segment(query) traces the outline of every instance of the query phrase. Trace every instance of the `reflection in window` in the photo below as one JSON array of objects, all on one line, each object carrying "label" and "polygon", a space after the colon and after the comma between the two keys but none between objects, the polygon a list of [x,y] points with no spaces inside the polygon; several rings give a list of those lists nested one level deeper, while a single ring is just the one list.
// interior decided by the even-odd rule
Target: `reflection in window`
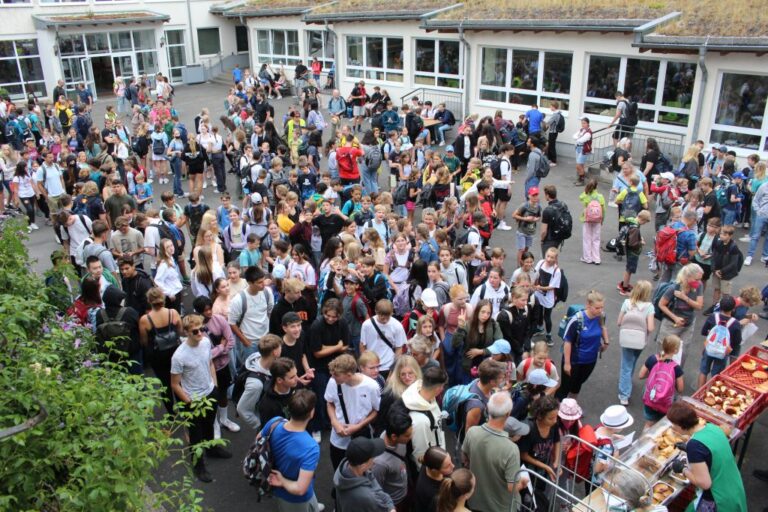
[{"label": "reflection in window", "polygon": [[[511,86],[517,89],[536,90],[538,73],[539,51],[534,51],[514,50],[512,64],[512,81]],[[530,102],[520,103],[530,105]]]},{"label": "reflection in window", "polygon": [[626,97],[632,98],[640,103],[649,104],[655,104],[656,93],[658,84],[659,66],[659,61],[635,59],[627,59],[625,82],[623,90]]},{"label": "reflection in window", "polygon": [[112,51],[124,50],[128,51],[132,50],[131,33],[126,31],[122,32],[110,33],[110,40]]},{"label": "reflection in window", "polygon": [[300,61],[299,56],[298,31],[292,30],[257,30],[257,46],[259,62],[263,63],[284,64],[292,65]]},{"label": "reflection in window", "polygon": [[415,67],[417,71],[433,73],[435,70],[435,41],[431,40],[416,40]]},{"label": "reflection in window", "polygon": [[59,39],[59,47],[60,55],[81,55],[85,54],[85,47],[83,41],[83,36],[80,34],[75,34],[73,35],[62,35]]},{"label": "reflection in window", "polygon": [[690,108],[696,73],[696,64],[691,63],[673,62],[668,62],[666,72],[663,95],[663,106],[681,108]]},{"label": "reflection in window", "polygon": [[481,83],[485,85],[504,87],[507,64],[507,50],[500,48],[483,48],[482,55]]},{"label": "reflection in window", "polygon": [[355,36],[347,36],[347,64],[351,66],[363,66],[364,62],[363,53],[363,38]]},{"label": "reflection in window", "polygon": [[346,76],[354,78],[365,78],[377,81],[403,82],[404,76],[402,72],[403,66],[403,38],[386,37],[346,36],[347,54]]},{"label": "reflection in window", "polygon": [[570,90],[570,86],[572,69],[572,58],[571,54],[563,53],[546,52],[544,59],[544,79],[543,88],[545,91],[564,94],[568,94]]},{"label": "reflection in window", "polygon": [[384,68],[383,47],[383,39],[379,37],[368,37],[366,43],[366,63],[367,67]]},{"label": "reflection in window", "polygon": [[590,56],[587,89],[587,96],[613,100],[615,97],[615,93],[619,88],[619,74],[621,59],[612,57]]},{"label": "reflection in window", "polygon": [[307,32],[308,54],[310,58],[317,58],[323,65],[324,69],[330,68],[334,64],[335,52],[335,39],[330,35],[328,31],[323,31],[311,30]]},{"label": "reflection in window", "polygon": [[[6,90],[13,100],[32,94],[46,95],[43,70],[36,41],[31,39],[23,40],[8,40],[0,43],[0,87]],[[82,46],[81,36],[79,40]]]},{"label": "reflection in window", "polygon": [[186,48],[184,42],[184,30],[165,30],[166,46],[165,45],[169,68],[169,73],[171,82],[175,83],[182,80],[182,70],[186,64]]},{"label": "reflection in window", "polygon": [[730,147],[737,147],[752,151],[768,148],[768,123],[766,119],[766,103],[768,96],[768,76],[727,73],[723,73],[715,119],[715,126],[710,135],[710,142],[726,144]]}]

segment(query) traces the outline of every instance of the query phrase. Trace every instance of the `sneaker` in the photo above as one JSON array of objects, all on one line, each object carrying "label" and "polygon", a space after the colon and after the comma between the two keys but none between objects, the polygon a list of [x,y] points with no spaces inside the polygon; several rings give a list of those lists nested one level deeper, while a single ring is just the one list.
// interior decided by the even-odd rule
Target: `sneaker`
[{"label": "sneaker", "polygon": [[440,147],[445,146],[446,142],[445,144],[445,141],[441,141],[439,144]]},{"label": "sneaker", "polygon": [[36,223],[32,223],[28,226],[29,230],[38,230],[39,228],[39,227]]},{"label": "sneaker", "polygon": [[51,219],[46,219],[45,221],[45,225],[47,226],[51,226],[53,225],[53,221],[52,223]]},{"label": "sneaker", "polygon": [[761,257],[761,262],[766,263],[768,263],[768,257]]},{"label": "sneaker", "polygon": [[750,227],[750,223],[748,222],[744,222],[746,223],[743,223],[742,227],[745,229],[749,229]]},{"label": "sneaker", "polygon": [[745,236],[739,238],[739,241],[744,242],[749,242],[751,241],[751,237],[749,235],[745,235]]},{"label": "sneaker", "polygon": [[619,401],[620,405],[624,406],[628,406],[629,404],[629,400],[626,398],[619,397]]},{"label": "sneaker", "polygon": [[214,422],[213,430],[214,432],[214,439],[216,440],[221,439],[221,426],[219,421],[217,417]]},{"label": "sneaker", "polygon": [[618,208],[618,204],[614,202],[609,202],[608,205],[609,207],[614,208]]},{"label": "sneaker", "polygon": [[221,426],[225,428],[231,432],[238,432],[241,430],[240,426],[231,420],[227,418],[222,421],[221,422]]},{"label": "sneaker", "polygon": [[747,256],[744,260],[743,264],[746,266],[750,266],[752,262],[752,258],[751,256]]},{"label": "sneaker", "polygon": [[714,311],[714,305],[711,306],[705,310],[704,310],[702,314],[705,316],[707,316],[711,315]]},{"label": "sneaker", "polygon": [[594,262],[586,260],[582,257],[581,259],[580,257],[580,262],[588,264],[592,264]]},{"label": "sneaker", "polygon": [[505,221],[502,220],[497,227],[498,230],[507,231],[511,230],[512,228],[513,227],[508,226]]},{"label": "sneaker", "polygon": [[621,296],[627,296],[629,295],[629,291],[625,286],[624,288],[623,282],[619,282],[617,285],[617,288]]},{"label": "sneaker", "polygon": [[545,339],[547,346],[553,346],[554,344],[551,334],[546,334]]},{"label": "sneaker", "polygon": [[205,189],[207,188],[208,184],[206,179],[204,179],[203,182],[202,188]]},{"label": "sneaker", "polygon": [[212,458],[228,459],[232,457],[232,453],[221,446],[215,446],[206,450],[206,455]]},{"label": "sneaker", "polygon": [[580,179],[576,179],[573,183],[573,185],[575,185],[579,186],[579,185],[583,186],[585,183],[585,179],[581,178]]},{"label": "sneaker", "polygon": [[319,512],[323,512],[325,509],[326,508],[325,505],[319,502],[318,503],[318,510]]},{"label": "sneaker", "polygon": [[322,432],[320,431],[316,431],[311,433],[312,437],[319,445],[321,443],[322,439]]},{"label": "sneaker", "polygon": [[212,477],[204,465],[200,465],[194,468],[194,474],[198,480],[205,483],[209,483],[213,481]]}]

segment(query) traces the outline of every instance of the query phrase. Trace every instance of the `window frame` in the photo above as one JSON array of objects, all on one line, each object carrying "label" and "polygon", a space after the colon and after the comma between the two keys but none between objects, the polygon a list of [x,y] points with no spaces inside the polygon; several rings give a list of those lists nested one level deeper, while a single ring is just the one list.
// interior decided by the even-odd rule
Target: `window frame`
[{"label": "window frame", "polygon": [[[257,59],[260,64],[264,63],[290,66],[294,66],[303,61],[301,54],[301,47],[299,39],[299,30],[263,28],[264,29],[256,29],[256,53]],[[274,33],[282,32],[283,43],[286,53],[274,53],[275,43]],[[261,50],[259,32],[266,32],[268,36],[269,53],[263,53]],[[289,32],[296,33],[296,56],[288,53],[290,47],[288,37]]]},{"label": "window frame", "polygon": [[[196,38],[198,53],[201,57],[206,56],[218,55],[218,54],[222,53],[221,36],[221,32],[220,27],[216,26],[212,27],[196,27]],[[203,52],[200,46],[200,30],[216,30],[218,38],[218,51],[214,53],[203,53]]]},{"label": "window frame", "polygon": [[[715,89],[716,93],[710,118],[711,120],[707,135],[707,139],[710,144],[721,144],[725,143],[731,149],[742,155],[748,155],[754,153],[764,153],[768,152],[768,92],[766,95],[766,100],[761,128],[746,128],[738,126],[720,124],[716,122],[718,110],[718,106],[722,92],[723,82],[725,75],[742,75],[763,77],[768,79],[768,73],[748,73],[727,68],[719,70]],[[716,142],[712,140],[712,131],[720,131],[729,132],[742,135],[756,136],[760,137],[758,144],[758,148],[746,148],[723,142]]]},{"label": "window frame", "polygon": [[[434,42],[435,59],[434,60],[434,68],[432,72],[422,71],[417,70],[416,65],[416,61],[412,67],[413,71],[412,78],[412,82],[414,86],[423,86],[451,91],[460,91],[464,89],[465,83],[463,69],[464,71],[464,50],[463,45],[458,39],[423,37],[414,37],[412,40],[412,54],[415,61],[417,57],[417,44],[421,41],[430,41]],[[450,74],[440,72],[440,43],[453,43],[458,44],[459,50],[458,74]],[[449,80],[458,80],[458,85],[454,87],[439,85],[440,79]],[[419,77],[433,79],[431,84],[416,82]]]},{"label": "window frame", "polygon": [[[27,97],[29,93],[33,92],[39,97],[44,97],[48,91],[45,79],[45,73],[41,58],[40,47],[35,38],[18,37],[14,39],[3,39],[3,41],[11,43],[13,47],[13,55],[4,55],[0,57],[1,61],[14,62],[18,75],[18,80],[12,82],[0,80],[0,87],[4,88],[20,86],[22,91],[21,95],[9,93],[12,98],[16,100]],[[22,61],[32,60],[37,59],[39,68],[42,74],[42,78],[38,80],[26,80],[24,71],[22,68]],[[18,49],[17,42],[26,40],[34,41],[37,48],[37,54],[20,55]],[[37,88],[33,85],[42,85],[43,94],[37,94]],[[1,80],[5,77],[0,77]]]},{"label": "window frame", "polygon": [[[405,87],[406,72],[405,65],[405,37],[399,36],[377,35],[346,34],[344,48],[345,51],[344,56],[345,81],[350,81],[355,82],[362,80],[390,84],[393,86]],[[368,66],[368,38],[382,38],[382,67],[378,67]],[[396,40],[400,40],[403,50],[403,59],[400,69],[392,68],[387,67],[389,58],[389,39]],[[363,65],[353,65],[348,63],[349,47],[349,42],[350,38],[361,38],[363,51],[362,55],[363,59]],[[369,73],[381,73],[384,77],[383,79],[369,76]],[[396,75],[401,77],[400,81],[389,79],[390,75]],[[360,72],[360,76],[351,75],[350,70]]]},{"label": "window frame", "polygon": [[[569,83],[569,93],[552,92],[544,90],[544,78],[546,58],[546,54],[563,54],[571,57],[571,78],[573,74],[573,67],[574,53],[566,51],[548,50],[529,48],[512,47],[497,45],[481,45],[479,49],[478,87],[477,88],[476,99],[479,104],[496,107],[501,106],[508,108],[526,109],[531,106],[527,104],[515,103],[509,101],[511,94],[517,94],[527,96],[534,96],[538,105],[542,106],[542,99],[559,100],[562,112],[568,112],[572,101]],[[536,85],[536,89],[525,89],[512,87],[514,59],[514,51],[525,52],[538,52],[538,59]],[[482,84],[484,58],[483,53],[486,49],[506,51],[506,63],[504,75],[504,86]],[[495,100],[480,98],[483,90],[496,93],[500,92],[505,94],[506,101],[502,102]],[[568,108],[564,108],[567,103]]]},{"label": "window frame", "polygon": [[[163,36],[165,39],[165,50],[166,54],[168,75],[172,83],[181,83],[183,75],[180,75],[176,80],[174,76],[173,70],[183,69],[187,64],[186,42],[187,40],[185,28],[182,27],[178,28],[166,28],[163,32]],[[180,48],[182,49],[182,56],[183,64],[180,66],[173,66],[170,52],[172,48]],[[170,43],[169,32],[181,32],[181,43]]]},{"label": "window frame", "polygon": [[[335,62],[335,58],[338,51],[334,41],[334,53],[332,57],[328,57],[328,42],[333,39],[328,30],[313,30],[309,29],[305,31],[305,38],[306,56],[311,61],[315,56],[322,63],[324,71],[330,69]],[[321,55],[312,55],[311,46],[310,48],[312,34],[321,34]]]},{"label": "window frame", "polygon": [[[599,53],[587,53],[585,61],[586,69],[584,76],[584,92],[588,90],[589,69],[592,57],[619,58],[619,74],[617,80],[617,90],[624,91],[626,83],[626,75],[628,60],[652,61],[659,64],[654,104],[638,102],[639,120],[637,125],[657,129],[662,129],[673,132],[686,133],[692,118],[693,102],[689,108],[667,106],[663,104],[667,72],[669,63],[676,63],[687,64],[696,66],[695,62],[674,58],[652,58],[641,56],[614,55]],[[617,100],[591,97],[585,95],[582,99],[582,110],[587,111],[583,106],[587,103],[604,105],[614,111],[610,116],[593,113],[587,114],[592,118],[607,122],[611,120],[615,112]],[[661,117],[667,113],[688,116],[688,122],[684,125],[660,122]],[[642,120],[642,111],[653,111],[653,121]],[[697,79],[694,75],[694,84]]]}]

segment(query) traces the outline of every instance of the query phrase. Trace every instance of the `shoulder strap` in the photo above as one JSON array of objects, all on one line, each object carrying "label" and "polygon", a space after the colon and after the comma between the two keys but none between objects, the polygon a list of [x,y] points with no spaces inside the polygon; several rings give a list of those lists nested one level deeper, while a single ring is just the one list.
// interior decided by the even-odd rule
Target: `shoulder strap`
[{"label": "shoulder strap", "polygon": [[350,423],[348,415],[345,404],[344,399],[343,391],[341,385],[337,383],[337,392],[339,400],[340,405],[344,419],[347,424],[351,424]]},{"label": "shoulder strap", "polygon": [[124,315],[127,310],[127,308],[123,307],[121,307],[118,312],[115,318],[114,317],[114,321],[118,322],[122,321],[122,319]]},{"label": "shoulder strap", "polygon": [[244,320],[245,314],[247,310],[247,298],[245,290],[241,290],[239,294],[239,295],[241,299],[241,306],[242,310],[239,320],[238,318],[237,326],[239,327],[243,320]]},{"label": "shoulder strap", "polygon": [[[151,314],[147,314],[147,317],[149,322],[152,329],[156,334],[157,330],[157,329],[152,319]],[[170,313],[169,314],[170,316]]]},{"label": "shoulder strap", "polygon": [[395,348],[393,343],[389,341],[389,339],[385,336],[380,328],[377,323],[374,317],[370,318],[372,324],[377,332],[381,340],[384,341],[387,346],[394,352],[395,352]]}]

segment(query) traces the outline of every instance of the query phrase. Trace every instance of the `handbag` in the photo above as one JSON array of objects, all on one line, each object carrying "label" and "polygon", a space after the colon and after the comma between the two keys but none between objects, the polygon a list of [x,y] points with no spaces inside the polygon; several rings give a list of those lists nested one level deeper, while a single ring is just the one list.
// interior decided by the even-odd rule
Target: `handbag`
[{"label": "handbag", "polygon": [[[155,326],[152,320],[151,316],[147,315],[154,333],[153,348],[157,351],[164,351],[176,348],[179,344],[179,337],[176,330],[170,330],[160,333]],[[169,310],[169,326],[171,326],[171,314]]]}]

